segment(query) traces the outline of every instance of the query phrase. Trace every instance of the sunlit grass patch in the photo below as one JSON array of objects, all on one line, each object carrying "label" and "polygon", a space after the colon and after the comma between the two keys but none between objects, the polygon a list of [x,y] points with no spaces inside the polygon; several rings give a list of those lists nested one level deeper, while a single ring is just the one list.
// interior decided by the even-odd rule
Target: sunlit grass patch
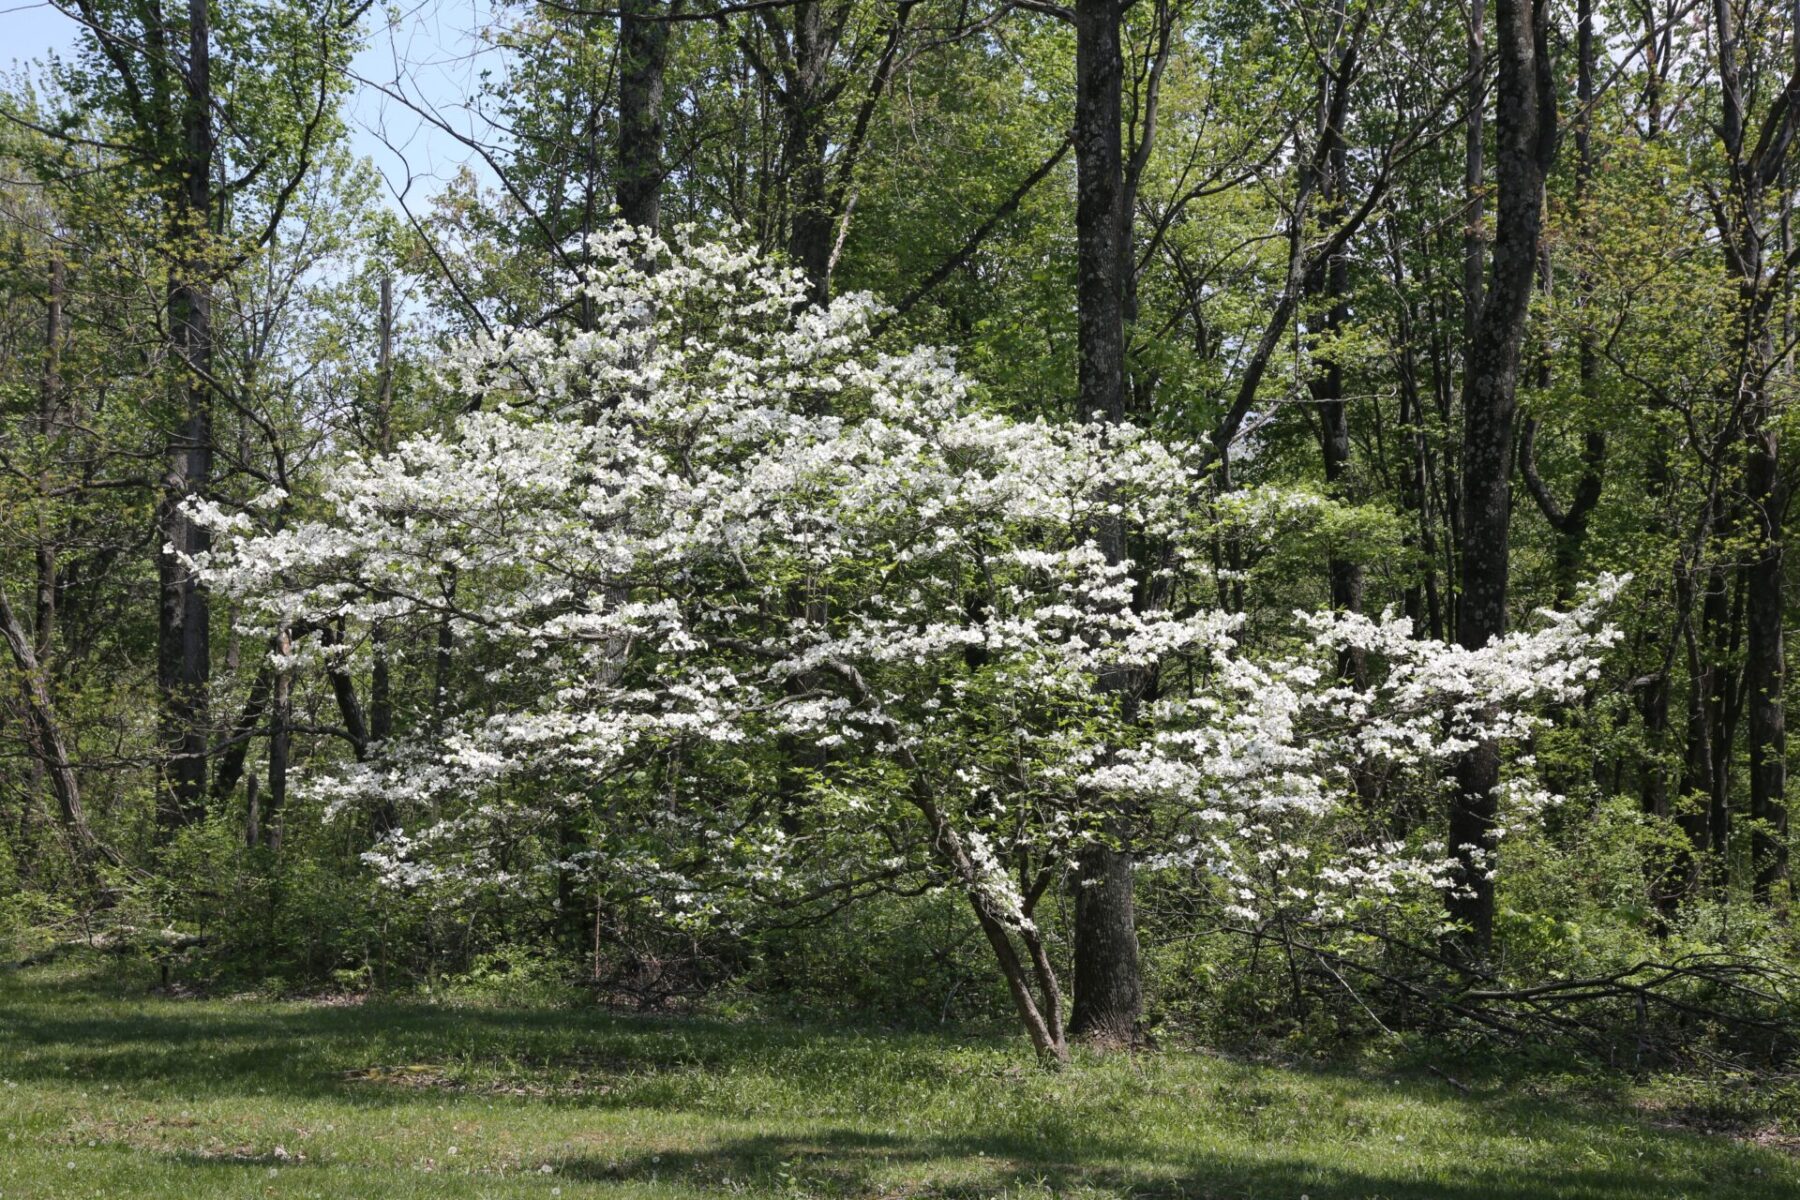
[{"label": "sunlit grass patch", "polygon": [[1787,1198],[1800,1193],[1800,1167],[1779,1149],[1676,1129],[1653,1107],[1476,1079],[1459,1087],[1413,1071],[1302,1070],[1182,1052],[1084,1060],[1055,1073],[1033,1067],[1019,1043],[759,1024],[627,1018],[574,1009],[506,1009],[377,1002],[351,1006],[257,1000],[168,1000],[45,970],[0,975],[0,1197],[341,1197],[764,1196],[871,1197],[1100,1196],[1635,1200],[1642,1197]]}]

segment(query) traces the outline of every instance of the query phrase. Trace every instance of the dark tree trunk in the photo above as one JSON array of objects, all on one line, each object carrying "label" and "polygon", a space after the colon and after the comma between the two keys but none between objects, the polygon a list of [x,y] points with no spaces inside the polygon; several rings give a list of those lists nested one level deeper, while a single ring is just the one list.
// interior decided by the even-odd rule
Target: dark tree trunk
[{"label": "dark tree trunk", "polygon": [[619,20],[619,120],[616,174],[616,201],[622,221],[654,232],[659,228],[661,187],[663,178],[663,96],[669,32],[667,21],[646,19],[667,6],[656,0],[623,0]]},{"label": "dark tree trunk", "polygon": [[116,863],[120,860],[94,837],[88,822],[77,777],[62,728],[58,720],[43,665],[38,661],[31,638],[18,620],[3,589],[0,589],[0,637],[5,641],[21,677],[26,742],[35,762],[47,777],[58,807],[58,817],[75,857],[86,864],[97,856]]},{"label": "dark tree trunk", "polygon": [[441,723],[448,713],[450,677],[455,639],[450,613],[454,609],[458,581],[452,567],[440,582],[445,610],[439,619],[436,631],[436,650],[434,660],[432,713],[434,722]]},{"label": "dark tree trunk", "polygon": [[1671,814],[1667,777],[1662,765],[1669,722],[1669,697],[1668,672],[1666,666],[1650,676],[1645,683],[1639,702],[1640,717],[1643,723],[1648,761],[1644,762],[1640,771],[1640,808],[1645,815],[1664,819]]},{"label": "dark tree trunk", "polygon": [[[1714,771],[1711,792],[1715,845],[1723,851],[1728,845],[1735,819],[1731,803],[1735,746],[1746,694],[1743,673],[1737,666],[1744,639],[1745,611],[1744,579],[1741,572],[1732,573],[1733,584],[1728,603],[1724,582],[1727,573],[1721,567],[1718,591],[1723,612],[1716,653],[1718,662],[1725,664],[1718,670],[1715,702],[1717,715],[1713,728],[1712,766]],[[1730,865],[1727,858],[1721,857],[1718,867],[1721,888],[1728,887]]]},{"label": "dark tree trunk", "polygon": [[[1535,459],[1538,421],[1529,418],[1524,424],[1519,447],[1520,466],[1528,488],[1544,518],[1556,534],[1552,555],[1552,576],[1556,607],[1566,608],[1572,604],[1582,577],[1590,518],[1603,493],[1607,442],[1604,432],[1590,429],[1583,434],[1582,470],[1566,507],[1559,502],[1538,473]],[[1583,377],[1584,388],[1592,385],[1592,374]]]},{"label": "dark tree trunk", "polygon": [[1781,523],[1787,500],[1785,484],[1779,473],[1778,434],[1765,426],[1752,438],[1747,457],[1746,481],[1754,533],[1745,580],[1747,623],[1745,679],[1750,794],[1749,813],[1754,824],[1752,838],[1753,886],[1758,899],[1770,900],[1789,876],[1788,812],[1785,802],[1785,663]]},{"label": "dark tree trunk", "polygon": [[[1337,499],[1347,499],[1351,441],[1342,362],[1330,347],[1343,332],[1348,321],[1349,263],[1347,252],[1341,249],[1318,264],[1309,282],[1309,291],[1323,299],[1326,307],[1320,324],[1327,344],[1322,370],[1316,369],[1307,383],[1320,418],[1322,463],[1328,491]],[[1343,222],[1348,191],[1346,144],[1339,123],[1344,116],[1331,114],[1332,80],[1322,79],[1319,90],[1320,127],[1326,142],[1317,156],[1324,169],[1319,184],[1319,210],[1328,229]],[[1336,612],[1361,613],[1363,606],[1364,576],[1361,564],[1332,552],[1327,562],[1330,603]],[[1360,685],[1367,679],[1366,656],[1361,650],[1347,651],[1339,665],[1341,674]],[[1334,5],[1335,40],[1342,39],[1345,16],[1343,0]]]},{"label": "dark tree trunk", "polygon": [[[1123,8],[1119,0],[1078,0],[1074,10],[1077,86],[1074,143],[1077,160],[1077,275],[1079,346],[1079,408],[1084,419],[1112,423],[1124,421],[1124,289],[1126,264],[1123,159],[1121,133],[1123,64],[1120,41]],[[1075,912],[1072,1035],[1102,1042],[1127,1043],[1135,1038],[1142,1013],[1142,992],[1135,922],[1132,856],[1124,820],[1112,819],[1102,831],[1105,840],[1089,846],[1079,855]],[[1125,531],[1121,518],[1104,519],[1094,535],[1108,562],[1120,563],[1126,558]],[[1109,671],[1100,683],[1129,715],[1135,683],[1128,670]]]},{"label": "dark tree trunk", "polygon": [[213,798],[218,801],[229,797],[243,775],[251,740],[263,719],[273,685],[273,670],[265,665],[254,678],[242,712],[218,756],[211,789]]},{"label": "dark tree trunk", "polygon": [[[1682,571],[1678,568],[1674,576],[1677,626],[1662,652],[1662,659],[1648,679],[1639,700],[1647,753],[1640,771],[1641,810],[1647,815],[1664,818],[1672,815],[1668,774],[1664,765],[1669,746],[1671,683],[1676,657],[1683,649],[1682,629],[1687,623],[1692,590],[1682,584]],[[1654,536],[1664,520],[1673,483],[1667,460],[1668,448],[1661,436],[1653,435],[1645,488],[1653,503],[1646,531]],[[1653,585],[1652,602],[1665,595],[1661,585]]]},{"label": "dark tree trunk", "polygon": [[[1556,535],[1553,548],[1553,584],[1556,606],[1564,609],[1572,605],[1583,572],[1590,519],[1602,495],[1607,448],[1606,434],[1593,427],[1583,433],[1581,470],[1567,507],[1561,504],[1537,473],[1535,457],[1537,421],[1525,423],[1519,454],[1528,489]],[[1595,45],[1593,0],[1579,0],[1577,7],[1577,109],[1575,122],[1577,161],[1574,203],[1577,219],[1585,219],[1584,203],[1594,164],[1590,124],[1594,90]],[[1578,334],[1577,355],[1578,383],[1583,396],[1592,399],[1598,376],[1598,353],[1585,319]],[[1577,278],[1578,301],[1585,310],[1592,287],[1584,272]],[[1544,261],[1545,286],[1548,291],[1552,273],[1547,249]],[[1546,355],[1544,389],[1548,389],[1548,359]]]},{"label": "dark tree trunk", "polygon": [[[287,794],[287,783],[291,741],[292,709],[292,671],[284,665],[277,666],[274,672],[270,703],[268,748],[268,794],[266,808],[262,814],[263,832],[270,850],[280,851]],[[284,628],[277,637],[275,652],[284,658],[292,654],[292,638]]]},{"label": "dark tree trunk", "polygon": [[[341,659],[328,659],[326,665],[327,678],[335,699],[347,739],[358,762],[367,759],[370,736],[368,721],[356,692],[355,683]],[[320,635],[326,647],[344,647],[347,643],[341,621],[335,625],[329,624],[320,630]],[[271,805],[276,803],[276,778],[272,768],[270,775]]]},{"label": "dark tree trunk", "polygon": [[246,779],[246,811],[245,842],[246,846],[253,849],[259,847],[262,843],[261,802],[259,780],[252,772]]},{"label": "dark tree trunk", "polygon": [[[1423,632],[1440,641],[1444,639],[1444,624],[1438,581],[1437,517],[1433,510],[1432,440],[1427,436],[1424,401],[1414,349],[1415,323],[1411,304],[1402,299],[1398,313],[1396,357],[1400,401],[1399,430],[1407,450],[1401,473],[1400,498],[1403,507],[1411,513],[1403,544],[1414,551],[1412,568],[1418,571],[1417,583],[1408,584],[1404,597],[1406,615],[1410,618],[1415,632]],[[1405,252],[1399,233],[1390,227],[1390,252],[1395,290],[1403,294],[1407,279]],[[1441,364],[1434,364],[1434,372],[1441,369]]]},{"label": "dark tree trunk", "polygon": [[[392,280],[384,275],[379,284],[379,321],[378,382],[375,445],[378,452],[385,455],[393,450],[392,410],[393,406],[393,345]],[[384,742],[391,737],[393,713],[387,631],[381,622],[375,622],[371,630],[372,654],[369,736],[376,743]]]},{"label": "dark tree trunk", "polygon": [[[867,56],[860,45],[850,48],[847,67],[833,74],[833,61],[858,12],[852,0],[796,0],[790,3],[754,7],[756,20],[768,37],[761,43],[743,31],[737,39],[746,61],[782,116],[780,193],[786,204],[785,214],[773,214],[765,204],[758,204],[765,239],[780,215],[785,216],[789,260],[804,273],[811,300],[822,304],[829,296],[831,280],[856,201],[856,172],[876,108],[887,90],[902,55],[910,12],[921,0],[897,0],[887,15],[882,50]],[[855,70],[868,62],[867,85],[849,120],[834,126],[831,114],[853,81]],[[758,186],[765,198],[770,192],[767,162],[759,165]]]},{"label": "dark tree trunk", "polygon": [[829,36],[825,6],[820,0],[803,0],[794,7],[792,28],[793,74],[786,93],[788,127],[784,161],[790,174],[789,256],[805,275],[812,300],[821,304],[828,298],[831,255],[835,226],[827,170],[827,74],[834,41]]},{"label": "dark tree trunk", "polygon": [[1463,290],[1465,343],[1473,341],[1482,305],[1485,250],[1481,228],[1485,210],[1485,155],[1486,53],[1486,0],[1471,0],[1467,13],[1468,90],[1464,132],[1464,185],[1466,209],[1463,237]]},{"label": "dark tree trunk", "polygon": [[182,557],[203,553],[210,546],[210,535],[180,511],[185,499],[206,494],[212,474],[212,300],[206,249],[213,214],[212,173],[214,160],[208,12],[206,0],[188,0],[188,54],[182,81],[184,88],[180,176],[174,199],[174,230],[178,260],[169,289],[169,323],[175,404],[184,417],[167,443],[167,470],[158,515],[159,554],[158,681],[163,706],[162,737],[166,757],[158,812],[159,827],[165,832],[193,820],[203,810],[206,786],[210,668],[208,595]]},{"label": "dark tree trunk", "polygon": [[1682,805],[1680,823],[1693,846],[1704,854],[1707,880],[1721,890],[1729,885],[1730,809],[1728,788],[1731,741],[1731,673],[1728,668],[1734,636],[1723,568],[1695,566],[1677,578],[1679,610],[1698,613],[1686,620],[1685,640],[1690,681],[1687,703],[1685,746],[1680,788]]},{"label": "dark tree trunk", "polygon": [[1685,573],[1678,585],[1687,594],[1678,600],[1678,607],[1691,609],[1698,598],[1700,614],[1689,618],[1684,640],[1687,649],[1689,688],[1686,702],[1684,755],[1680,782],[1683,810],[1681,824],[1696,852],[1717,851],[1722,857],[1724,844],[1713,828],[1710,802],[1713,782],[1712,749],[1717,696],[1717,672],[1712,663],[1710,640],[1712,596],[1695,597],[1692,576]]},{"label": "dark tree trunk", "polygon": [[[1521,347],[1537,265],[1544,182],[1555,146],[1555,97],[1549,74],[1546,0],[1496,0],[1496,49],[1499,61],[1496,118],[1497,225],[1488,286],[1469,347],[1464,394],[1463,522],[1457,637],[1464,648],[1479,648],[1506,631],[1515,399]],[[1449,895],[1448,912],[1462,930],[1453,937],[1453,947],[1465,960],[1484,961],[1491,951],[1494,913],[1493,856],[1500,760],[1498,745],[1488,741],[1457,760],[1449,829],[1450,854],[1458,861],[1458,888]]]},{"label": "dark tree trunk", "polygon": [[[1722,107],[1716,130],[1730,167],[1730,202],[1716,205],[1727,266],[1738,284],[1739,304],[1736,372],[1722,400],[1728,411],[1741,411],[1747,549],[1741,580],[1746,625],[1745,664],[1741,700],[1747,706],[1746,743],[1750,775],[1751,855],[1752,884],[1758,898],[1771,899],[1788,874],[1788,822],[1785,801],[1785,684],[1783,538],[1788,486],[1780,472],[1778,403],[1767,383],[1777,359],[1772,315],[1788,272],[1779,263],[1772,273],[1768,265],[1767,189],[1779,180],[1785,186],[1800,82],[1783,89],[1764,116],[1760,134],[1752,137],[1746,125],[1741,33],[1729,0],[1715,0],[1713,42]],[[1793,79],[1800,81],[1800,27],[1790,26]],[[1789,229],[1785,210],[1780,220],[1784,239]],[[1790,9],[1790,16],[1800,20],[1800,9]]]},{"label": "dark tree trunk", "polygon": [[51,259],[45,323],[44,361],[40,389],[39,432],[46,442],[45,475],[41,475],[36,546],[36,597],[35,650],[41,668],[48,670],[55,643],[59,585],[58,548],[50,530],[51,488],[48,474],[49,446],[61,436],[65,422],[61,360],[66,292],[66,270],[59,254]]},{"label": "dark tree trunk", "polygon": [[[1788,878],[1789,859],[1786,778],[1783,532],[1789,486],[1780,471],[1779,412],[1767,380],[1776,357],[1773,310],[1786,273],[1779,267],[1767,278],[1767,232],[1762,211],[1768,185],[1785,178],[1794,117],[1790,107],[1800,101],[1794,86],[1784,90],[1765,117],[1760,142],[1746,157],[1734,33],[1728,4],[1721,0],[1716,4],[1721,85],[1726,97],[1726,117],[1720,132],[1733,159],[1737,230],[1735,262],[1742,308],[1739,396],[1745,399],[1744,477],[1750,537],[1743,582],[1746,606],[1745,689],[1752,885],[1757,898],[1770,901]],[[1800,23],[1790,25],[1794,78],[1800,81]],[[1786,239],[1789,228],[1785,205],[1780,225]],[[1800,22],[1800,8],[1789,13]]]}]

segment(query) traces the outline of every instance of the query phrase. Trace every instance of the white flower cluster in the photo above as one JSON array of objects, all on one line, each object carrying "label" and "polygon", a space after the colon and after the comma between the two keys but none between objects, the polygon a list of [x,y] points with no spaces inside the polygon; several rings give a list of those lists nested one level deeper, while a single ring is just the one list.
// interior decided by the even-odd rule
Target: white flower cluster
[{"label": "white flower cluster", "polygon": [[[501,845],[580,815],[590,849],[555,863],[685,913],[715,913],[716,894],[791,892],[956,851],[952,878],[1013,928],[1029,923],[1030,862],[1055,861],[1126,800],[1177,814],[1163,861],[1208,862],[1240,881],[1292,855],[1293,821],[1323,819],[1355,792],[1353,763],[1391,774],[1424,770],[1479,739],[1520,737],[1543,701],[1570,698],[1593,676],[1608,581],[1584,607],[1476,652],[1416,639],[1404,619],[1301,614],[1280,657],[1240,646],[1238,620],[1196,599],[1212,593],[1208,544],[1220,521],[1279,528],[1324,502],[1278,493],[1205,503],[1204,454],[1130,428],[1005,419],[983,411],[945,353],[877,349],[866,294],[809,307],[798,276],[727,245],[620,229],[594,239],[594,269],[579,285],[596,318],[584,331],[509,330],[469,345],[442,369],[464,412],[448,430],[342,463],[328,482],[318,517],[263,530],[254,516],[195,505],[217,540],[201,564],[210,586],[237,599],[245,632],[341,626],[340,667],[356,668],[378,623],[393,657],[450,629],[460,674],[446,711],[420,715],[367,762],[309,782],[332,805],[383,803],[407,823],[370,857],[394,882],[512,882]],[[1311,880],[1376,890],[1411,871],[1362,852]],[[1129,713],[1103,677],[1160,670],[1162,699]],[[1109,562],[1093,538],[1105,521],[1124,520],[1148,561]],[[1330,666],[1350,646],[1381,662],[1376,684],[1353,689]],[[779,756],[810,746],[805,796],[781,795]]]}]

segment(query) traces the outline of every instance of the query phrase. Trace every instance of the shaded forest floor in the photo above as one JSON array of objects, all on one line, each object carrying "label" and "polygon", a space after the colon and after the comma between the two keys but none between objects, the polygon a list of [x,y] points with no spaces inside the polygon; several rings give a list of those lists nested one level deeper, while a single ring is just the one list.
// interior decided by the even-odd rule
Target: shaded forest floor
[{"label": "shaded forest floor", "polygon": [[0,1199],[253,1197],[390,1198],[736,1196],[900,1197],[1083,1196],[1488,1200],[1794,1197],[1800,1194],[1800,1159],[1750,1141],[1673,1129],[1669,1112],[1631,1099],[1630,1088],[1470,1077],[1461,1087],[1411,1068],[1302,1070],[1178,1052],[1086,1062],[1055,1074],[1030,1067],[1022,1044],[868,1032],[617,1017],[587,1011],[398,1003],[347,1004],[155,998],[90,966],[0,970]]}]

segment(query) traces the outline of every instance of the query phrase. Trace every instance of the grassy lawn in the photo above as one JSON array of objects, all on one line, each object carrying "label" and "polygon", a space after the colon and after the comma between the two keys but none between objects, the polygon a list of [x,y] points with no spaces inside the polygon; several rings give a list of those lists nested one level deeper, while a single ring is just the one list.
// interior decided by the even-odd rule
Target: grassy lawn
[{"label": "grassy lawn", "polygon": [[1800,1164],[1775,1150],[1664,1129],[1624,1104],[1576,1100],[1527,1084],[1475,1083],[1467,1095],[1430,1075],[1385,1071],[1311,1072],[1177,1053],[1082,1063],[1057,1074],[1031,1068],[1023,1044],[765,1026],[618,1018],[587,1012],[409,1004],[344,1005],[154,999],[90,981],[66,968],[0,974],[0,1199],[261,1197],[392,1198],[720,1196],[1115,1196],[1500,1200],[1800,1197]]}]

